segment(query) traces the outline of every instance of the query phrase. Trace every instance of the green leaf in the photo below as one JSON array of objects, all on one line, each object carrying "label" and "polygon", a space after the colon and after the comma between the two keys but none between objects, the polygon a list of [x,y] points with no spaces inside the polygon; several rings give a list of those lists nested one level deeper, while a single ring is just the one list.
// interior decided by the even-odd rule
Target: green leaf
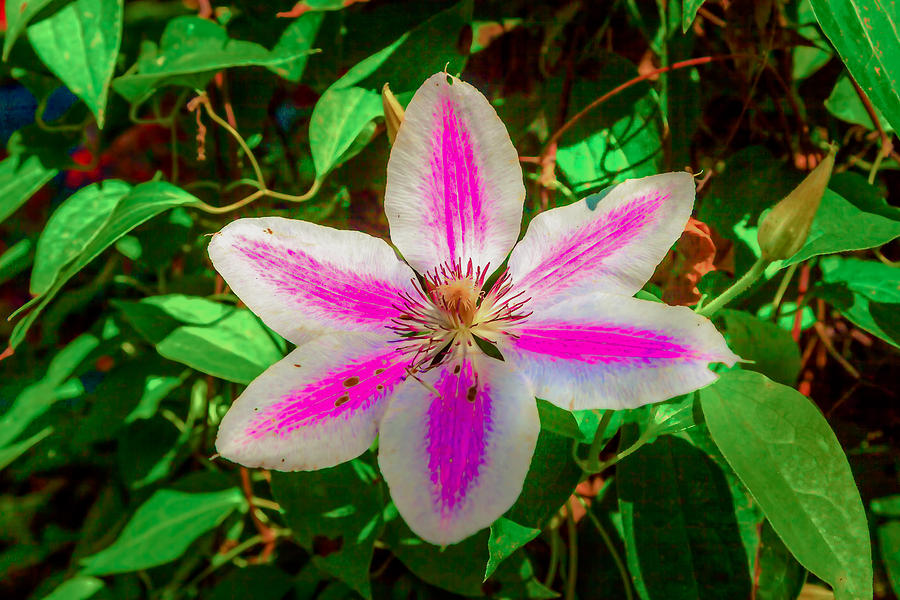
[{"label": "green leaf", "polygon": [[102,129],[105,119],[109,84],[114,72],[122,37],[124,0],[75,0],[50,17],[28,27],[27,33],[34,50],[43,62],[73,93],[84,101],[95,115],[98,126]]},{"label": "green leaf", "polygon": [[324,17],[322,12],[307,12],[294,20],[284,31],[273,49],[272,54],[278,56],[296,56],[293,60],[268,68],[288,81],[297,82],[302,78],[311,49]]},{"label": "green leaf", "polygon": [[520,548],[535,538],[541,533],[540,529],[526,527],[502,517],[491,525],[488,543],[488,559],[484,575],[484,581],[490,578],[500,564]]},{"label": "green leaf", "polygon": [[542,428],[539,435],[533,458],[519,498],[504,516],[508,519],[523,526],[542,529],[550,518],[555,515],[572,494],[582,475],[581,469],[574,461],[572,456],[574,440]]},{"label": "green leaf", "polygon": [[382,115],[381,89],[387,82],[396,96],[407,100],[427,77],[446,68],[449,73],[461,72],[467,56],[468,48],[459,48],[460,33],[470,26],[472,15],[472,0],[463,0],[452,7],[433,16],[402,36],[393,43],[358,63],[325,91],[316,104],[311,117],[309,136],[312,155],[317,175],[320,179],[352,155],[351,148],[357,152],[371,139],[370,121]]},{"label": "green leaf", "polygon": [[48,426],[31,436],[19,442],[15,442],[0,448],[0,470],[2,470],[32,447],[53,433],[53,427]]},{"label": "green leaf", "polygon": [[4,40],[2,57],[4,61],[7,61],[11,50],[15,42],[27,26],[29,22],[45,8],[53,2],[53,0],[5,0],[5,8],[6,30]]},{"label": "green leaf", "polygon": [[283,598],[288,591],[293,585],[293,578],[280,569],[269,565],[250,565],[245,567],[232,570],[220,580],[216,586],[204,598],[208,600],[271,600]]},{"label": "green leaf", "polygon": [[559,435],[575,440],[585,442],[589,442],[594,438],[586,439],[580,427],[578,422],[571,412],[558,407],[542,399],[538,399],[537,403],[541,425],[542,428]]},{"label": "green leaf", "polygon": [[197,202],[197,198],[167,182],[153,181],[137,185],[121,199],[101,229],[85,246],[81,252],[60,270],[52,287],[42,296],[35,298],[15,312],[11,318],[30,308],[30,312],[16,325],[10,338],[10,347],[15,348],[22,342],[27,331],[54,296],[58,293],[65,283],[106,249],[127,233],[160,213],[171,208]]},{"label": "green leaf", "polygon": [[68,198],[55,210],[48,220],[37,243],[30,288],[32,295],[38,296],[47,292],[52,286],[62,268],[75,257],[82,253],[94,236],[98,235],[120,201],[131,190],[131,186],[119,180],[108,180],[84,187]]},{"label": "green leaf", "polygon": [[234,67],[263,66],[290,79],[301,75],[314,38],[313,18],[304,20],[302,25],[292,24],[272,52],[253,42],[230,39],[224,28],[209,20],[191,16],[180,16],[169,21],[158,45],[145,40],[135,66],[126,74],[116,78],[112,83],[114,90],[131,103],[141,103],[157,90],[169,85],[203,89],[218,70]]},{"label": "green leaf", "polygon": [[42,600],[86,600],[91,597],[104,586],[104,582],[98,578],[89,576],[79,575],[64,582]]},{"label": "green leaf", "polygon": [[382,112],[382,101],[379,93],[356,86],[341,89],[328,89],[317,102],[311,116],[309,136],[313,161],[318,175],[323,176],[344,160],[350,158],[348,151],[360,135],[365,133],[365,126]]},{"label": "green leaf", "polygon": [[535,580],[532,564],[524,552],[517,552],[499,566],[486,585],[481,578],[489,559],[488,548],[490,534],[486,529],[458,543],[442,548],[427,543],[411,532],[395,511],[387,517],[388,523],[385,529],[384,541],[409,570],[425,582],[453,593],[465,596],[485,596],[487,590],[497,590],[491,597],[506,598],[551,598],[558,595]]},{"label": "green leaf", "polygon": [[[741,598],[750,596],[751,582],[741,531],[732,502],[728,482],[719,465],[703,452],[679,437],[666,435],[645,446],[619,463],[617,470],[617,484],[629,569],[639,588],[644,587],[643,597],[680,599],[711,598]],[[634,440],[636,432],[634,427],[627,429],[634,435],[626,436]]]},{"label": "green leaf", "polygon": [[740,364],[740,368],[761,373],[780,383],[791,386],[795,383],[801,367],[801,357],[799,348],[789,332],[773,323],[761,320],[745,312],[727,309],[719,313],[725,323],[725,334],[730,348],[742,358],[754,362]]},{"label": "green leaf", "polygon": [[[621,180],[654,174],[659,171],[662,149],[659,126],[659,107],[649,84],[635,86],[612,98],[599,110],[586,116],[575,130],[562,135],[557,153],[557,162],[570,186],[578,194],[604,187]],[[611,54],[604,56],[604,67],[595,80],[579,79],[573,84],[570,115],[582,109],[590,102],[637,74],[637,69],[627,59]]]},{"label": "green leaf", "polygon": [[0,284],[5,283],[23,271],[31,264],[33,244],[30,239],[25,238],[10,246],[0,257]]},{"label": "green leaf", "polygon": [[892,520],[876,526],[876,535],[878,542],[879,551],[892,589],[895,595],[900,595],[900,520]]},{"label": "green leaf", "polygon": [[810,46],[796,45],[791,49],[793,66],[793,77],[798,81],[807,78],[815,73],[831,60],[834,53],[831,46],[821,33],[812,10],[809,0],[801,0],[797,3],[796,32],[810,42]]},{"label": "green leaf", "polygon": [[[876,128],[857,93],[850,78],[842,74],[838,79],[831,93],[824,103],[829,112],[837,118],[850,123],[861,125],[871,130]],[[891,126],[875,108],[880,125],[888,132],[892,131]]]},{"label": "green leaf", "polygon": [[72,396],[62,393],[61,387],[77,368],[99,345],[99,339],[89,334],[83,334],[74,340],[52,358],[44,376],[36,382],[31,384],[19,393],[12,405],[0,416],[0,448],[10,445],[15,439],[27,429],[30,424],[43,414],[58,400]]},{"label": "green leaf", "polygon": [[693,23],[696,17],[697,12],[705,0],[682,0],[682,32],[686,33]]},{"label": "green leaf", "polygon": [[821,260],[820,264],[824,279],[814,290],[816,295],[828,301],[853,323],[895,346],[900,348],[900,269],[879,262],[839,257],[829,257]]},{"label": "green leaf", "polygon": [[847,460],[833,432],[817,407],[799,392],[771,381],[761,375],[746,371],[732,371],[723,374],[716,384],[700,391],[703,412],[713,438],[729,463],[757,501],[775,530],[800,563],[834,588],[838,599],[872,598],[872,563],[866,515]]},{"label": "green leaf", "polygon": [[761,600],[793,600],[797,599],[806,580],[807,572],[793,556],[775,532],[770,523],[766,521],[762,526],[760,534],[760,545],[758,555],[758,573],[756,599]]},{"label": "green leaf", "polygon": [[179,362],[197,370],[226,380],[247,384],[283,356],[272,334],[249,310],[225,305],[198,297],[175,294],[145,298],[138,302],[115,302],[134,329],[152,343],[163,357]]},{"label": "green leaf", "polygon": [[884,3],[877,0],[811,0],[812,8],[823,31],[834,46],[850,73],[895,130],[900,130],[900,7],[893,3]]},{"label": "green leaf", "polygon": [[286,520],[297,542],[312,553],[321,543],[333,551],[324,556],[316,554],[313,559],[318,567],[343,581],[366,598],[371,597],[369,569],[374,551],[374,543],[381,533],[383,526],[384,495],[374,468],[362,458],[332,468],[309,472],[273,473],[271,484],[274,496],[284,511]]},{"label": "green leaf", "polygon": [[815,217],[806,242],[799,252],[783,263],[784,266],[800,262],[813,256],[876,247],[900,237],[900,210],[887,205],[877,189],[857,174],[847,173],[836,176],[841,190],[846,196],[839,193],[832,187],[826,191]]},{"label": "green leaf", "polygon": [[205,493],[187,493],[170,490],[159,490],[139,507],[118,538],[112,545],[93,555],[82,559],[83,573],[89,575],[106,575],[140,570],[167,563],[180,557],[197,538],[218,525],[235,510],[245,508],[244,498],[238,489],[232,488],[227,490]]},{"label": "green leaf", "polygon": [[25,156],[14,154],[0,162],[0,224],[12,214],[34,194],[57,174],[58,170],[45,168],[40,159],[35,156]]}]

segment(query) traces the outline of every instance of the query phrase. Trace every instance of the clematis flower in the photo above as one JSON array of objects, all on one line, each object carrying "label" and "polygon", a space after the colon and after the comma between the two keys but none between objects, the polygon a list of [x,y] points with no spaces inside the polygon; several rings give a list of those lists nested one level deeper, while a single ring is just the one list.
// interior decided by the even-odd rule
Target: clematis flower
[{"label": "clematis flower", "polygon": [[[363,454],[379,434],[378,463],[400,513],[414,533],[435,544],[455,543],[491,524],[515,503],[527,474],[540,428],[535,395],[565,409],[622,409],[661,401],[706,385],[716,378],[708,364],[737,360],[711,323],[688,309],[634,298],[684,228],[692,209],[695,184],[688,173],[671,173],[622,182],[595,206],[584,200],[537,215],[517,246],[525,192],[517,155],[504,126],[489,103],[475,88],[443,72],[428,78],[410,101],[388,160],[385,206],[391,237],[404,262],[383,239],[280,217],[235,220],[212,238],[209,249],[214,266],[245,304],[297,348],[253,381],[225,415],[218,432],[217,449],[222,456],[243,465],[289,471],[328,468]],[[480,350],[476,337],[495,345],[505,360],[494,359]]]}]

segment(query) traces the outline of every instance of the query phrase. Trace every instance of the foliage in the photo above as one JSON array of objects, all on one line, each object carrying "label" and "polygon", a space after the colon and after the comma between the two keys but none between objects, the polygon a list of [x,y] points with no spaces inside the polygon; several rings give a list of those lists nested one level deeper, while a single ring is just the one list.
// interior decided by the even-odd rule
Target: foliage
[{"label": "foliage", "polygon": [[[195,2],[5,0],[0,176],[0,310],[7,347],[0,360],[0,596],[60,600],[153,598],[554,598],[797,598],[803,589],[828,587],[839,600],[900,596],[900,486],[896,374],[900,344],[899,156],[891,142],[900,124],[898,9],[895,3],[855,0],[526,2],[522,0]],[[289,345],[242,305],[210,266],[207,237],[238,216],[280,215],[387,236],[382,204],[388,153],[381,96],[385,82],[404,106],[425,78],[443,68],[473,83],[491,100],[510,132],[527,178],[526,220],[627,179],[685,167],[698,174],[698,210],[706,255],[680,242],[641,296],[695,303],[672,288],[704,260],[700,310],[758,262],[757,229],[762,212],[787,194],[837,141],[836,168],[804,246],[792,258],[769,265],[755,284],[712,318],[745,361],[703,390],[640,410],[571,413],[539,400],[542,431],[521,496],[504,517],[462,543],[439,549],[414,536],[393,507],[371,451],[350,463],[315,472],[271,473],[241,468],[213,456],[216,427],[243,387],[287,352]]]}]

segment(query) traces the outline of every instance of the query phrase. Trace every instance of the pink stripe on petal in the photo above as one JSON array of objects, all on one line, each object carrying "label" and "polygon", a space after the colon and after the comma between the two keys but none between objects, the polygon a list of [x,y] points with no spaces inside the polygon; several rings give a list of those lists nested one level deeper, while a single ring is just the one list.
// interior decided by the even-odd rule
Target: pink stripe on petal
[{"label": "pink stripe on petal", "polygon": [[258,417],[247,426],[246,433],[248,438],[257,439],[274,434],[284,439],[297,429],[316,425],[332,419],[347,419],[359,411],[369,410],[374,404],[389,396],[393,389],[407,377],[407,369],[411,362],[410,357],[390,350],[380,355],[363,357],[331,370],[308,384],[288,392],[280,397],[279,401],[259,412]]},{"label": "pink stripe on petal", "polygon": [[589,364],[627,363],[651,365],[655,362],[670,360],[692,360],[698,357],[691,347],[659,331],[643,330],[639,328],[597,324],[591,325],[574,325],[569,322],[542,321],[539,327],[524,326],[516,330],[517,338],[513,343],[519,351],[540,353],[552,360],[578,361]]},{"label": "pink stripe on petal", "polygon": [[444,545],[457,542],[489,525],[509,509],[518,496],[527,473],[540,427],[535,400],[527,383],[506,363],[478,354],[456,358],[439,367],[409,379],[398,388],[380,425],[379,464],[398,510],[412,530],[428,542]]},{"label": "pink stripe on petal", "polygon": [[238,251],[251,262],[262,281],[269,284],[275,293],[281,295],[302,308],[310,308],[328,311],[334,317],[362,325],[369,323],[383,325],[398,314],[394,304],[405,289],[368,275],[343,270],[296,249],[278,245],[267,244],[262,241],[238,237]]},{"label": "pink stripe on petal", "polygon": [[516,282],[518,287],[528,287],[530,295],[538,296],[563,290],[584,279],[595,277],[597,273],[608,270],[604,265],[604,259],[623,249],[635,239],[647,224],[651,222],[664,202],[669,199],[669,194],[661,191],[655,191],[617,207],[601,217],[584,223],[571,235],[559,239],[551,246],[544,248],[544,259],[533,267],[531,271]]},{"label": "pink stripe on petal", "polygon": [[509,260],[509,271],[516,288],[532,298],[529,308],[533,310],[585,293],[599,291],[632,295],[643,286],[673,243],[678,239],[690,215],[694,198],[693,178],[687,173],[671,173],[627,181],[615,186],[592,210],[586,199],[539,214],[531,222],[525,236],[513,250]]},{"label": "pink stripe on petal", "polygon": [[465,360],[459,365],[460,373],[443,370],[434,387],[440,395],[431,397],[431,402],[427,412],[427,443],[428,465],[431,472],[432,493],[443,514],[448,518],[457,506],[466,496],[470,486],[477,478],[484,463],[488,434],[491,429],[491,415],[492,409],[489,384],[479,381],[471,360]]},{"label": "pink stripe on petal", "polygon": [[229,409],[219,428],[216,446],[222,456],[246,466],[259,466],[280,470],[311,470],[330,467],[355,457],[367,450],[375,437],[378,423],[395,388],[405,379],[412,355],[400,353],[387,336],[343,332],[324,335],[300,346],[253,381]]},{"label": "pink stripe on petal", "polygon": [[302,221],[272,217],[239,219],[229,224],[211,239],[209,251],[213,264],[237,296],[271,328],[294,343],[301,344],[326,331],[353,331],[386,332],[385,328],[398,313],[393,304],[401,304],[401,294],[414,292],[414,272],[400,260],[385,241],[358,232],[338,230]]},{"label": "pink stripe on petal", "polygon": [[521,370],[532,385],[537,396],[568,410],[633,407],[664,400],[695,390],[713,381],[717,375],[708,368],[710,363],[721,362],[731,366],[738,359],[709,320],[684,307],[676,307],[617,295],[593,293],[542,308],[511,330],[512,335],[499,341],[498,347],[505,359]]},{"label": "pink stripe on petal", "polygon": [[500,266],[518,237],[524,197],[522,174],[517,155],[503,124],[486,98],[472,86],[440,72],[431,77],[420,87],[406,109],[404,120],[398,131],[388,164],[385,208],[393,241],[411,266],[423,273],[449,262],[467,264],[471,258],[474,267]]}]

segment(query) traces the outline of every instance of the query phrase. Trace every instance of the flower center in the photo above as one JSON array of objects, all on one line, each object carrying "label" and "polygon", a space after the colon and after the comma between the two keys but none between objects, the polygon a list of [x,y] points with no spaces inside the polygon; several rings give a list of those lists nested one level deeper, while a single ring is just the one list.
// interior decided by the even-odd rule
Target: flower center
[{"label": "flower center", "polygon": [[440,363],[444,357],[461,348],[474,346],[476,337],[495,344],[501,335],[515,335],[507,329],[509,324],[522,320],[532,313],[523,310],[529,299],[522,299],[523,292],[514,293],[508,272],[504,272],[494,283],[486,294],[483,290],[488,268],[474,268],[471,259],[464,270],[460,261],[444,264],[423,276],[424,290],[417,285],[418,298],[409,294],[403,298],[403,304],[395,307],[402,313],[390,326],[398,335],[398,342],[405,343],[404,350],[415,351],[418,356],[412,368],[422,370]]}]

